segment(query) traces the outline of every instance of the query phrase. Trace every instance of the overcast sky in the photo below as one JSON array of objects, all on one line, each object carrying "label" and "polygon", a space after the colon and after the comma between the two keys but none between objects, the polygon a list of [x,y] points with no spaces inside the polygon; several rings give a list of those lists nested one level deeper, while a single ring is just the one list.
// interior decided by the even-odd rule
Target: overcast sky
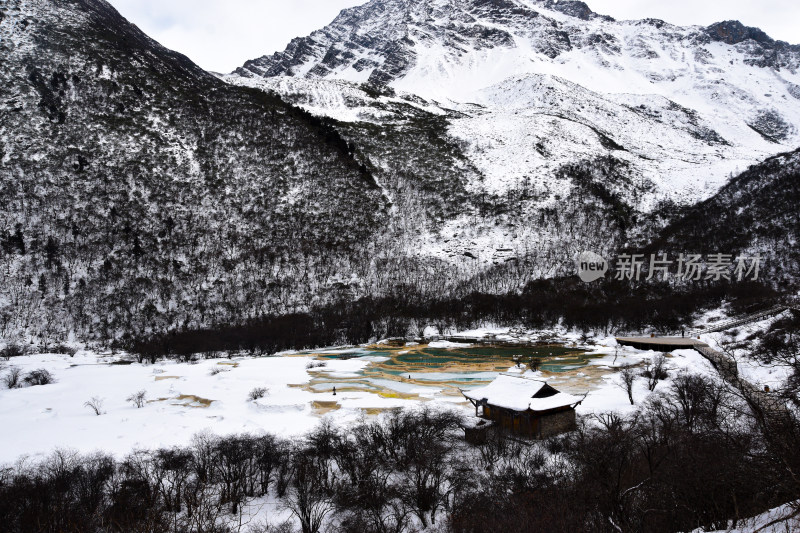
[{"label": "overcast sky", "polygon": [[[137,25],[146,33],[167,47],[183,53],[205,69],[220,72],[230,72],[247,60],[283,49],[293,37],[304,36],[330,22],[341,9],[365,3],[365,0],[109,0],[124,16]],[[619,19],[660,18],[672,23],[683,25],[699,24],[706,25],[720,20],[737,19],[748,25],[759,27],[775,38],[800,45],[800,0],[586,0],[593,10]]]}]

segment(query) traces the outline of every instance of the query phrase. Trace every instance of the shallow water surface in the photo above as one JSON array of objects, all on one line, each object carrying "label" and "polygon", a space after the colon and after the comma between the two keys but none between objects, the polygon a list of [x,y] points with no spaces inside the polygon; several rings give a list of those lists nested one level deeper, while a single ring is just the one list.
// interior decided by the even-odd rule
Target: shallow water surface
[{"label": "shallow water surface", "polygon": [[484,385],[490,382],[500,373],[519,363],[524,367],[532,360],[538,360],[544,376],[560,375],[562,381],[599,355],[588,355],[582,350],[558,345],[517,347],[497,346],[481,346],[450,348],[434,348],[424,345],[392,347],[381,345],[374,345],[370,347],[302,353],[313,356],[320,361],[343,359],[362,359],[368,364],[360,370],[347,372],[335,371],[327,367],[309,368],[312,379],[306,389],[320,393],[331,394],[335,386],[338,392],[367,391],[390,398],[427,399],[439,396],[461,397],[461,390]]}]

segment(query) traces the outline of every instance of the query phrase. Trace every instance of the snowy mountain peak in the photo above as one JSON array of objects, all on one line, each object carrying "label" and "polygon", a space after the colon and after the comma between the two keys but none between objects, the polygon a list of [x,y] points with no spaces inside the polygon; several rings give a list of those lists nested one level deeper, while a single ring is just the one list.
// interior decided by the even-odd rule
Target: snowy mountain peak
[{"label": "snowy mountain peak", "polygon": [[[448,75],[465,70],[476,72],[489,82],[502,81],[485,69],[500,60],[509,75],[525,72],[540,72],[545,68],[584,62],[618,70],[631,69],[645,75],[660,69],[664,56],[690,66],[695,62],[709,63],[717,54],[707,48],[719,42],[729,46],[737,59],[754,66],[795,71],[800,63],[800,47],[773,40],[762,31],[734,21],[721,22],[707,27],[678,28],[659,20],[619,21],[593,12],[586,3],[578,1],[530,0],[373,0],[364,5],[344,10],[332,23],[304,38],[294,39],[284,51],[249,61],[235,72],[241,76],[295,76],[313,78],[334,78],[380,85],[389,84],[442,97],[458,96],[430,90],[430,86],[440,86],[442,81],[459,81]],[[589,82],[584,75],[569,78],[579,83]],[[430,81],[422,86],[414,79],[423,75]],[[642,65],[629,65],[629,57],[644,61]],[[405,82],[410,78],[418,84],[412,87]]]},{"label": "snowy mountain peak", "polygon": [[[571,47],[566,36],[559,34],[558,22],[542,15],[533,8],[539,4],[510,0],[374,0],[364,5],[345,10],[329,25],[305,38],[294,39],[284,51],[247,62],[236,73],[243,76],[268,76],[284,75],[310,77],[332,77],[376,84],[388,84],[404,76],[418,61],[417,47],[441,47],[444,53],[459,56],[474,50],[485,50],[497,48],[513,48],[517,46],[511,29],[524,34],[536,33],[540,35],[541,52],[550,57],[555,57]],[[587,20],[595,16],[583,2],[554,2],[547,0],[542,5],[551,6],[559,12]]]},{"label": "snowy mountain peak", "polygon": [[731,45],[739,43],[748,40],[753,40],[760,43],[772,43],[775,41],[759,28],[745,26],[736,19],[712,24],[705,29],[706,32],[712,39],[724,42]]},{"label": "snowy mountain peak", "polygon": [[[228,79],[234,82],[268,86],[287,97],[286,85],[268,81],[273,78],[307,79],[309,94],[294,101],[312,111],[330,116],[347,116],[340,110],[326,112],[324,101],[343,102],[345,98],[319,97],[322,93],[341,93],[342,85],[325,85],[332,80],[390,88],[466,114],[451,119],[450,132],[466,144],[467,156],[485,173],[508,177],[544,174],[566,162],[610,154],[626,158],[663,192],[689,202],[712,194],[735,170],[800,144],[800,47],[771,39],[762,31],[732,20],[707,26],[678,27],[656,19],[621,21],[594,13],[585,2],[545,0],[375,0],[342,12],[332,23],[304,38],[294,39],[284,51],[247,62]],[[535,138],[540,146],[556,135],[569,150],[548,150],[546,158],[525,144]],[[480,104],[480,111],[464,109],[463,105]],[[508,153],[521,155],[510,163]],[[359,110],[357,116],[376,116]],[[489,138],[476,138],[477,131]]]}]

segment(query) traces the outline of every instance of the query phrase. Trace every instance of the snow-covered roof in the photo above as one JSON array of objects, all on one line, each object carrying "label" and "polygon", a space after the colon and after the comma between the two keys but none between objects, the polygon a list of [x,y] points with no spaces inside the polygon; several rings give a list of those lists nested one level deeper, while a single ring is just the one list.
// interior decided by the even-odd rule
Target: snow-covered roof
[{"label": "snow-covered roof", "polygon": [[561,392],[552,393],[552,388],[547,385],[545,381],[541,380],[505,374],[500,374],[490,385],[462,392],[464,396],[475,401],[507,409],[521,412],[529,410],[536,411],[543,411],[572,405],[580,402],[582,398]]}]

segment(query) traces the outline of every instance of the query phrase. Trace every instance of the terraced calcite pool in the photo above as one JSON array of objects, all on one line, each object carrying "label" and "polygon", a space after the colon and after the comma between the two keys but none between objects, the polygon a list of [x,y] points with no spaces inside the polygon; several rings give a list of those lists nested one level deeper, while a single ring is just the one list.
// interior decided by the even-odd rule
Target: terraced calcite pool
[{"label": "terraced calcite pool", "polygon": [[585,390],[587,375],[582,371],[592,358],[602,356],[598,354],[587,355],[583,350],[557,345],[516,347],[498,346],[481,346],[450,348],[431,347],[427,345],[401,346],[374,345],[364,348],[305,352],[301,355],[314,357],[318,365],[328,360],[343,359],[357,359],[368,363],[351,372],[332,371],[323,366],[308,368],[313,379],[304,387],[318,393],[332,393],[334,386],[337,392],[368,391],[385,397],[416,399],[439,396],[461,397],[460,390],[484,385],[519,362],[524,366],[532,359],[538,360],[544,377],[569,385],[572,377],[577,375],[581,390]]}]

